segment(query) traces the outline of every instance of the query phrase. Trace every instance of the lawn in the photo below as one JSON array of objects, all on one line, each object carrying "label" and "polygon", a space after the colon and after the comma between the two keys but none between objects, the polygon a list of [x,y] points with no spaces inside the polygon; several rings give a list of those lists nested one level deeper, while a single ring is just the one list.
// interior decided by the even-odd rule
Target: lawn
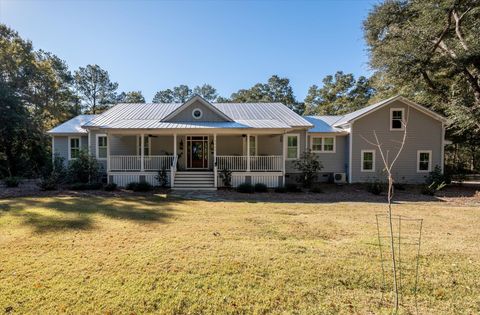
[{"label": "lawn", "polygon": [[[380,303],[382,282],[375,215],[385,209],[380,202],[317,202],[297,200],[293,202],[277,201],[274,193],[252,200],[219,200],[199,201],[153,195],[23,197],[0,200],[0,313],[94,313],[111,314],[174,313],[178,314],[215,313],[291,313],[314,314],[388,313],[389,303]],[[480,313],[480,207],[440,201],[408,202],[395,205],[394,210],[401,215],[424,218],[419,284],[418,309],[420,314],[471,314]],[[406,293],[403,298],[403,313],[415,313],[413,294]],[[405,275],[404,286],[414,283]]]}]

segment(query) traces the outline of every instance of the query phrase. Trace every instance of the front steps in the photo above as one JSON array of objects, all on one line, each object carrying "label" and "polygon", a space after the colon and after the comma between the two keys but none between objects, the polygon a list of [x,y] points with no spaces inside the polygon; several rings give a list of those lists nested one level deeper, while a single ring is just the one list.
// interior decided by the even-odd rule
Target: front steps
[{"label": "front steps", "polygon": [[177,171],[175,174],[174,185],[173,190],[216,190],[214,182],[214,172],[206,171]]}]

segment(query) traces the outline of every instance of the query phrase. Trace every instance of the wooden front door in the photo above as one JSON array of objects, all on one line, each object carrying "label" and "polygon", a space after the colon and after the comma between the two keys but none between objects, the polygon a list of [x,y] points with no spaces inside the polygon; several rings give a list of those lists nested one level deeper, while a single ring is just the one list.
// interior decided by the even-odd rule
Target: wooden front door
[{"label": "wooden front door", "polygon": [[208,136],[187,136],[187,168],[192,169],[208,169],[208,158],[209,154],[208,147]]}]

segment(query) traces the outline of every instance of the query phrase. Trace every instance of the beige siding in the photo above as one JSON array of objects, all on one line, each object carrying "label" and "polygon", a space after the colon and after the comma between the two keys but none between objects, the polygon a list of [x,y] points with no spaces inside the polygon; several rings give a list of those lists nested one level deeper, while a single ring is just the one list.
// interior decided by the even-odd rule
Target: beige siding
[{"label": "beige siding", "polygon": [[[184,109],[175,116],[169,120],[172,121],[178,122],[191,121],[202,121],[215,122],[224,121],[226,120],[211,109],[202,103],[198,101],[196,101]],[[198,107],[203,113],[203,117],[197,120],[192,117],[192,111]]]},{"label": "beige siding", "polygon": [[[403,131],[390,131],[390,108],[404,108],[406,116],[408,111],[409,118],[407,130],[407,139],[406,144],[393,170],[394,176],[397,182],[412,183],[419,183],[424,182],[427,173],[417,173],[417,150],[432,150],[432,170],[436,165],[441,166],[442,160],[442,123],[412,107],[408,110],[409,106],[400,101],[396,101],[391,104],[369,114],[361,118],[353,123],[352,132],[352,182],[368,182],[376,179],[381,180],[386,180],[383,171],[383,165],[379,151],[373,146],[363,139],[363,137],[370,141],[374,141],[374,131],[376,132],[380,142],[384,145],[384,152],[389,151],[389,159],[391,160],[398,150],[399,144],[403,136]],[[361,172],[361,150],[375,150],[375,172]]]},{"label": "beige siding", "polygon": [[136,149],[137,143],[137,135],[109,135],[110,153],[112,155],[137,155],[138,153]]},{"label": "beige siding", "polygon": [[[344,135],[339,136],[335,136],[335,153],[327,153],[323,152],[313,153],[317,156],[323,167],[321,171],[322,173],[326,173],[347,172],[348,166],[348,151],[347,153],[348,139],[347,141],[348,136]],[[311,149],[311,136],[325,136],[330,137],[331,135],[320,134],[316,135],[311,133],[308,138],[308,148]]]}]

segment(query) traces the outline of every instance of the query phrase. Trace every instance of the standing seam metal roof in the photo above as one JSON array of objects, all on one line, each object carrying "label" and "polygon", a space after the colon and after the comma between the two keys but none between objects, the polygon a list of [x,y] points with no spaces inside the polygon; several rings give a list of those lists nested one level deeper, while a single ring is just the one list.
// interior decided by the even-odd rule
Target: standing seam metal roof
[{"label": "standing seam metal roof", "polygon": [[[306,120],[291,110],[281,103],[212,103],[212,105],[238,123],[236,128],[279,128],[302,127],[311,127],[312,125]],[[138,126],[157,126],[148,128],[187,128],[179,125],[176,127],[166,121],[160,122],[163,118],[182,105],[182,103],[131,103],[129,104],[118,104],[84,125],[86,127],[117,128],[147,128]],[[204,127],[210,127],[215,122],[207,122],[210,124],[203,124]],[[184,123],[188,125],[194,124],[199,125],[194,122],[189,121]],[[152,122],[157,120],[157,124]]]}]

